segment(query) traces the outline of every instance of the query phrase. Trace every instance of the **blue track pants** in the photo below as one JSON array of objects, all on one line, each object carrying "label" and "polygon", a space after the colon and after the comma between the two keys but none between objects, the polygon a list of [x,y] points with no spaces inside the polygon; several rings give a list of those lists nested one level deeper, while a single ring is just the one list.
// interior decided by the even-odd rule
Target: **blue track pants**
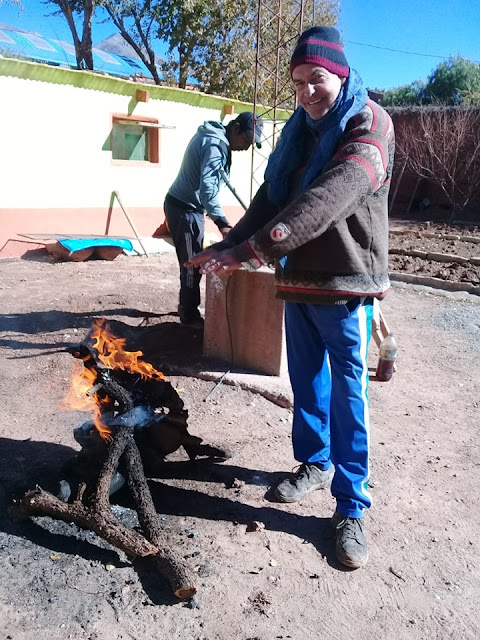
[{"label": "blue track pants", "polygon": [[294,396],[294,408],[292,438],[295,458],[301,463],[314,463],[323,469],[336,465],[331,490],[336,499],[338,512],[345,516],[360,518],[363,510],[370,507],[371,499],[368,490],[369,468],[369,447],[368,370],[367,359],[373,311],[372,299],[356,297],[345,305],[325,305],[285,303],[285,324],[289,374]]}]

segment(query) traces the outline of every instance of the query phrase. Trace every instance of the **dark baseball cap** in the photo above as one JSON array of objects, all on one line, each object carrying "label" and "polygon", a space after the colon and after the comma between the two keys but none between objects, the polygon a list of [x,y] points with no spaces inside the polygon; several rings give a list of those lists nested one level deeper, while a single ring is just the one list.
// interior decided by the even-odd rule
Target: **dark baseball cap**
[{"label": "dark baseball cap", "polygon": [[252,143],[253,143],[253,132],[255,132],[255,143],[257,148],[261,148],[261,139],[263,128],[263,122],[260,116],[256,116],[251,112],[241,112],[235,120],[239,125],[241,131],[245,132]]}]

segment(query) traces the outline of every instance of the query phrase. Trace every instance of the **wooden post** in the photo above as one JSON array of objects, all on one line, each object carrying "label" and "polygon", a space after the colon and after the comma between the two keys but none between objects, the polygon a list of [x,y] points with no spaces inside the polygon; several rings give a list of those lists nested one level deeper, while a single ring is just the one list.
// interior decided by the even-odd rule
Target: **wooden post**
[{"label": "wooden post", "polygon": [[136,91],[136,98],[137,102],[148,102],[150,98],[150,93],[148,90],[138,89]]},{"label": "wooden post", "polygon": [[399,188],[407,163],[407,159],[406,158],[400,170],[396,184],[390,200],[390,207],[393,208],[394,204]]},{"label": "wooden post", "polygon": [[420,183],[422,179],[423,178],[418,178],[417,180],[414,188],[406,211],[406,215],[408,215],[409,214]]},{"label": "wooden post", "polygon": [[105,231],[105,235],[108,235],[110,226],[111,218],[113,209],[113,205],[115,196],[115,192],[112,192],[110,199],[109,207],[107,217],[107,219]]}]

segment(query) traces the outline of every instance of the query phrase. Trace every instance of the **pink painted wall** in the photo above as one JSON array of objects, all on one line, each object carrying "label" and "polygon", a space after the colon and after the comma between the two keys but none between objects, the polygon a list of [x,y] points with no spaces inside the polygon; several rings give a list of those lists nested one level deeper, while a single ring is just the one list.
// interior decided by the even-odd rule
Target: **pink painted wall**
[{"label": "pink painted wall", "polygon": [[[36,209],[0,209],[0,258],[13,257],[18,257],[33,249],[43,247],[43,245],[27,243],[25,238],[21,238],[18,234],[92,234],[105,235],[108,212],[107,206],[102,208]],[[151,236],[156,229],[164,220],[163,207],[129,207],[127,210],[140,236]],[[119,207],[114,207],[111,218],[109,235],[135,237],[134,233],[122,211]],[[240,206],[236,207],[225,206],[224,210],[231,224],[235,224],[243,216],[243,210]],[[206,223],[206,231],[211,232],[217,230],[214,224],[207,216]]]}]

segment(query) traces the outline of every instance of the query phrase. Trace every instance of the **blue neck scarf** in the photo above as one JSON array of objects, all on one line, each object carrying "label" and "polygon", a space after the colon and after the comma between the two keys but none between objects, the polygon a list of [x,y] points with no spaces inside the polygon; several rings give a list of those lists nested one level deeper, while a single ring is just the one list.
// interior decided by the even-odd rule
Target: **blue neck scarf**
[{"label": "blue neck scarf", "polygon": [[313,120],[302,107],[298,107],[283,128],[280,138],[274,150],[270,156],[265,173],[265,180],[269,182],[269,199],[281,208],[285,203],[289,195],[290,177],[293,172],[302,166],[304,159],[304,153],[306,136],[311,135],[309,129],[321,133],[314,150],[305,168],[301,184],[301,192],[305,191],[313,180],[319,175],[332,156],[350,118],[362,110],[366,102],[367,94],[359,75],[354,69],[350,69],[350,74],[342,88],[334,105],[326,115],[319,120]]}]

